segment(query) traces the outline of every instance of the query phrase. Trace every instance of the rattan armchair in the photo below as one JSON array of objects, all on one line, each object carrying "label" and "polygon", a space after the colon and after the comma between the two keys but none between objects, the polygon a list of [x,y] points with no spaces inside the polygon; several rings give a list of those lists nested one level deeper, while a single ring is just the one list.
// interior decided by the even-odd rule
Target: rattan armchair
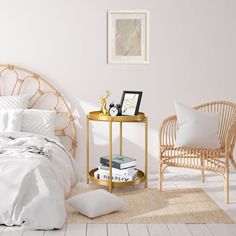
[{"label": "rattan armchair", "polygon": [[197,111],[212,112],[216,112],[220,113],[220,121],[218,135],[219,133],[220,149],[209,150],[209,149],[180,148],[175,148],[174,143],[176,138],[177,126],[177,116],[172,116],[165,119],[161,125],[159,133],[159,177],[160,191],[162,191],[162,185],[164,172],[167,167],[180,167],[184,168],[197,169],[201,171],[201,178],[203,183],[205,180],[204,175],[204,171],[210,171],[219,173],[223,175],[224,181],[225,203],[229,203],[229,161],[236,169],[236,164],[233,158],[233,152],[236,139],[236,104],[224,101],[214,101],[194,107]]}]

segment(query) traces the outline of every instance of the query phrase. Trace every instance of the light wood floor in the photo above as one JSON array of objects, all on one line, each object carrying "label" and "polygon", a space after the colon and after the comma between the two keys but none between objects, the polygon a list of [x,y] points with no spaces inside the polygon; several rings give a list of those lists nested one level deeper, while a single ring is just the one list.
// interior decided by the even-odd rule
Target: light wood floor
[{"label": "light wood floor", "polygon": [[[231,236],[236,235],[236,224],[227,225],[221,224],[147,224],[149,225],[141,224],[68,224],[62,230],[46,231],[23,231],[18,227],[0,227],[0,236],[160,236],[202,236]],[[221,176],[209,173],[206,176],[206,183],[200,183],[200,173],[196,172],[192,173],[186,173],[181,175],[178,173],[167,173],[165,178],[164,189],[174,188],[178,189],[189,188],[203,188],[230,217],[236,222],[236,173],[232,173],[230,176],[230,205],[224,205],[223,185],[223,181]],[[149,187],[157,187],[157,183],[156,176],[152,176],[149,182]]]}]

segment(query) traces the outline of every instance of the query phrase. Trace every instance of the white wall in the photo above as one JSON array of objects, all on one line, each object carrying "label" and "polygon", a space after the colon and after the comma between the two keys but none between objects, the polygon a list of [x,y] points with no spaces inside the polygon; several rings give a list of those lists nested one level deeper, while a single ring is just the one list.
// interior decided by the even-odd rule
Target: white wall
[{"label": "white wall", "polygon": [[[115,101],[119,101],[123,90],[140,90],[144,92],[141,108],[149,117],[150,125],[149,133],[150,157],[150,172],[157,171],[157,144],[158,130],[161,120],[174,112],[173,101],[177,100],[190,105],[201,103],[205,101],[222,99],[236,101],[236,0],[230,0],[37,0],[0,0],[0,63],[12,63],[30,69],[44,76],[61,90],[67,97],[79,114],[79,160],[81,167],[81,174],[85,173],[85,114],[91,110],[99,107],[99,97],[107,89],[111,90]],[[145,9],[150,11],[150,65],[106,65],[106,14],[108,9]],[[139,125],[125,126],[124,134],[126,154],[131,155],[133,152],[141,164],[143,157],[143,128]],[[94,135],[91,139],[93,146],[91,153],[93,157],[93,166],[97,164],[97,156],[108,153],[106,147],[108,129],[103,125],[97,124],[93,126]],[[116,141],[116,151],[118,146]]]}]

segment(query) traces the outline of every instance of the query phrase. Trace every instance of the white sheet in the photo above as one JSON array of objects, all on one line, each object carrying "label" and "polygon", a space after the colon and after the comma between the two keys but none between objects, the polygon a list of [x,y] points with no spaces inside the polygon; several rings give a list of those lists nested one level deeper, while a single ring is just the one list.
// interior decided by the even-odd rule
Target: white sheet
[{"label": "white sheet", "polygon": [[77,181],[77,165],[63,146],[53,139],[38,135],[26,133],[0,133],[0,224],[13,225],[22,225],[23,228],[38,229],[46,229],[61,228],[64,224],[66,217],[65,202],[65,198],[71,188]]}]

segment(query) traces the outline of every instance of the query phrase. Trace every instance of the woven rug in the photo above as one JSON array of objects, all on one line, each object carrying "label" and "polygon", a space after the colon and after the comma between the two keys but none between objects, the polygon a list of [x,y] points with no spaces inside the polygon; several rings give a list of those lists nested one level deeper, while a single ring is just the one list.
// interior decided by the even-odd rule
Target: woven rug
[{"label": "woven rug", "polygon": [[[222,223],[227,224],[234,223],[232,219],[201,189],[189,189],[167,190],[160,192],[155,188],[151,189],[119,188],[115,188],[113,193],[119,197],[125,202],[126,206],[120,211],[103,216],[94,219],[90,219],[76,212],[71,207],[67,206],[68,215],[67,219],[67,223],[75,224],[78,223],[131,223],[174,223],[197,223],[201,224],[208,223]],[[72,196],[95,189],[95,187],[83,187],[79,186],[72,189],[70,196]]]}]

